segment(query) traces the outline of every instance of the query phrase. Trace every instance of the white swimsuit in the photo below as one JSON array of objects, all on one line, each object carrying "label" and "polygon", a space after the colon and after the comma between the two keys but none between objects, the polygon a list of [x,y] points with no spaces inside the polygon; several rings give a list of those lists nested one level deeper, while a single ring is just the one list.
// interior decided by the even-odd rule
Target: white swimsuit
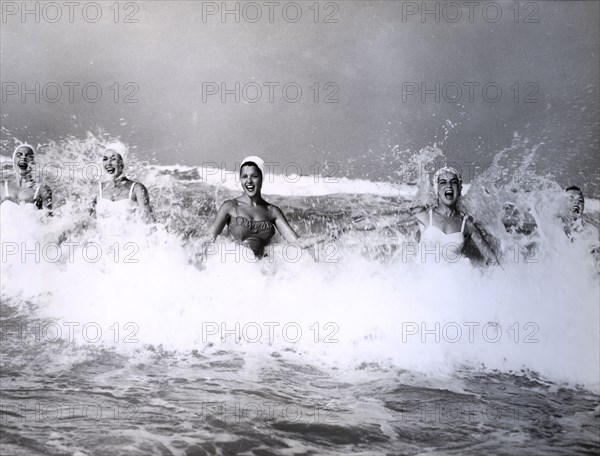
[{"label": "white swimsuit", "polygon": [[447,249],[455,255],[460,256],[465,240],[463,231],[467,220],[466,215],[463,219],[460,232],[444,233],[440,228],[433,226],[432,214],[433,210],[430,210],[429,215],[429,225],[422,233],[420,242],[425,243],[428,249],[437,247],[438,245]]},{"label": "white swimsuit", "polygon": [[131,186],[128,198],[114,201],[102,197],[102,184],[99,182],[99,196],[96,203],[96,212],[99,218],[107,218],[121,215],[123,217],[129,217],[135,209],[136,205],[132,198],[134,188],[137,182],[134,182]]},{"label": "white swimsuit", "polygon": [[10,193],[8,183],[8,181],[4,181],[5,193],[5,198],[3,202],[11,202],[18,205],[23,206],[27,206],[29,205],[35,207],[36,205],[35,201],[36,202],[38,198],[39,192],[41,186],[42,185],[38,184],[34,193],[33,200],[32,202],[17,202],[10,199]]},{"label": "white swimsuit", "polygon": [[[24,243],[33,245],[40,240],[44,232],[41,228],[40,219],[44,215],[44,211],[40,211],[35,203],[38,199],[40,185],[38,185],[33,198],[33,202],[29,201],[18,202],[15,198],[11,199],[7,181],[5,181],[4,190],[5,194],[4,199],[0,205],[0,231],[3,242],[9,242]],[[21,258],[19,256],[14,258]]]},{"label": "white swimsuit", "polygon": [[135,213],[136,203],[132,200],[133,192],[136,183],[134,182],[130,189],[128,198],[114,201],[102,197],[102,186],[99,182],[99,195],[96,202],[96,211],[98,224],[103,236],[120,237],[130,228],[130,222]]}]

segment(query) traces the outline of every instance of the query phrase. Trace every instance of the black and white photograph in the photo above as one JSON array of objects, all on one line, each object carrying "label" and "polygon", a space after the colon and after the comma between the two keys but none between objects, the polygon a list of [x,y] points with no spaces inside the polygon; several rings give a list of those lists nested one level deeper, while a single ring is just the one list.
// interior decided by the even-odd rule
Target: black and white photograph
[{"label": "black and white photograph", "polygon": [[0,1],[0,255],[0,455],[7,456],[360,456],[598,455],[600,447],[600,2],[572,0],[295,0],[144,0]]}]

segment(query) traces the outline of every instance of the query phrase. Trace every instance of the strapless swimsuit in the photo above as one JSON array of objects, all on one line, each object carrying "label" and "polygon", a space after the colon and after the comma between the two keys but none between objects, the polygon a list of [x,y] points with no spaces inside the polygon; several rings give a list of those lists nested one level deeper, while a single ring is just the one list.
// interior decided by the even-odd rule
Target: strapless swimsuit
[{"label": "strapless swimsuit", "polygon": [[230,217],[229,226],[230,233],[234,240],[251,249],[258,258],[263,257],[265,245],[268,245],[275,233],[275,228],[274,223],[268,220],[262,221],[256,221],[238,215],[238,202],[234,199],[236,217]]}]

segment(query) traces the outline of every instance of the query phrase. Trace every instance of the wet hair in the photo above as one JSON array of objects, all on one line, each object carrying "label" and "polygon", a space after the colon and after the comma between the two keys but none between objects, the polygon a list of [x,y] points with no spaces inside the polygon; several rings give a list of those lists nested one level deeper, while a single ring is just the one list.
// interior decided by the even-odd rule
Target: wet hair
[{"label": "wet hair", "polygon": [[583,192],[580,187],[573,185],[574,186],[570,186],[565,189],[565,192],[574,191],[578,192],[583,202],[585,199]]},{"label": "wet hair", "polygon": [[572,191],[576,191],[580,193],[583,197],[583,192],[580,187],[573,185],[574,186],[570,186],[566,188],[565,187],[565,192]]},{"label": "wet hair", "polygon": [[240,176],[242,172],[242,168],[245,166],[254,166],[258,171],[262,179],[262,177],[263,177],[261,169],[255,162],[251,161],[246,161],[240,165]]}]

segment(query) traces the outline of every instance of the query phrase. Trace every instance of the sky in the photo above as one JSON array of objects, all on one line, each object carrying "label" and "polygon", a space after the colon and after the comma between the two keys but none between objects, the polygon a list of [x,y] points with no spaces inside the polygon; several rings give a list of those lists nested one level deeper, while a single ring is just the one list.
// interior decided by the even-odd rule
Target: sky
[{"label": "sky", "polygon": [[[346,0],[333,2],[210,2],[192,1],[80,2],[70,11],[66,2],[2,2],[1,44],[2,120],[2,154],[9,156],[16,140],[39,144],[72,136],[84,138],[88,131],[121,139],[135,149],[139,158],[160,164],[198,165],[217,162],[231,169],[244,155],[258,154],[281,168],[295,162],[306,175],[330,162],[338,176],[393,181],[406,155],[397,151],[415,152],[437,143],[452,163],[489,163],[495,153],[512,145],[516,134],[523,149],[536,148],[535,166],[554,173],[562,185],[577,183],[598,194],[599,127],[600,2],[559,1],[517,2],[423,2]],[[221,15],[223,8],[240,13]]]}]

